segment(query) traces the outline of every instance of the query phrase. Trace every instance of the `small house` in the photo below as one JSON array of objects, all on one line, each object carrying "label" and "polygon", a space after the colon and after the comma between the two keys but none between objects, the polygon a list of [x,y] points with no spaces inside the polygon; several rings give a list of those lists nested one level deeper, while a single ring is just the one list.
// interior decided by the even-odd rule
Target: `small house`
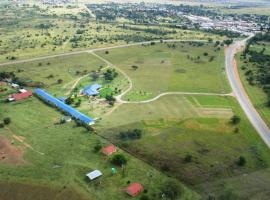
[{"label": "small house", "polygon": [[135,182],[136,183],[133,183],[129,186],[128,187],[126,190],[127,194],[128,194],[133,197],[137,196],[138,195],[144,190],[143,186],[139,183]]},{"label": "small house", "polygon": [[105,146],[102,150],[102,153],[108,156],[116,152],[117,150],[115,146],[114,145],[110,145],[106,147]]},{"label": "small house", "polygon": [[99,91],[102,86],[99,84],[92,84],[94,85],[90,85],[84,88],[81,92],[83,95],[91,96],[95,96],[99,94]]},{"label": "small house", "polygon": [[30,91],[25,91],[27,92],[13,94],[9,96],[8,100],[11,101],[16,101],[31,97],[32,96],[33,96],[32,92]]},{"label": "small house", "polygon": [[97,170],[95,170],[85,175],[91,180],[91,181],[101,176],[102,176],[102,175],[101,171]]}]

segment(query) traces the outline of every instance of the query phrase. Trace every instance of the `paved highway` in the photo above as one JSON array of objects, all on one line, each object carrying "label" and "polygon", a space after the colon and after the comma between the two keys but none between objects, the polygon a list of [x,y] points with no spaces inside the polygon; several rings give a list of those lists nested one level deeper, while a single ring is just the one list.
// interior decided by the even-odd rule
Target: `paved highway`
[{"label": "paved highway", "polygon": [[238,41],[229,46],[226,50],[225,57],[225,63],[227,75],[234,94],[248,118],[261,137],[270,149],[270,130],[269,128],[256,110],[250,100],[243,86],[239,76],[237,67],[236,62],[234,58],[235,54],[244,47],[248,39],[249,39],[254,36],[252,34],[251,36],[241,41]]}]

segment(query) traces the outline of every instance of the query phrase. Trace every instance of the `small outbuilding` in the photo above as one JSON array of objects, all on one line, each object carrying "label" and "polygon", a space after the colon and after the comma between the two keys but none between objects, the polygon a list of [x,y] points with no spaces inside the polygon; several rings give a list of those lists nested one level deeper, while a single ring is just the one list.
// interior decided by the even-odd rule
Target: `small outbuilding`
[{"label": "small outbuilding", "polygon": [[133,197],[137,196],[138,195],[144,190],[143,186],[139,183],[135,182],[136,183],[133,183],[129,186],[128,187],[126,190],[127,194],[128,194]]},{"label": "small outbuilding", "polygon": [[99,94],[99,91],[102,86],[103,85],[97,84],[92,84],[94,85],[90,85],[84,88],[81,92],[83,95],[91,96],[95,96]]},{"label": "small outbuilding", "polygon": [[117,150],[115,146],[114,145],[110,145],[106,147],[105,146],[102,150],[102,153],[108,156],[116,152]]},{"label": "small outbuilding", "polygon": [[95,170],[85,175],[91,180],[93,180],[101,176],[102,176],[102,175],[101,171],[97,170]]}]

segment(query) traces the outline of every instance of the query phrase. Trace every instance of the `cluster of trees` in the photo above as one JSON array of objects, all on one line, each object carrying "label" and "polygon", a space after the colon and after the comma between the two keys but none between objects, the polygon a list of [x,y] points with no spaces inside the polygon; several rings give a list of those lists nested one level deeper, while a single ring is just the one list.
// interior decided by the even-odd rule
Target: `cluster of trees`
[{"label": "cluster of trees", "polygon": [[141,31],[146,33],[150,33],[156,35],[161,35],[163,36],[169,34],[175,34],[178,32],[175,30],[168,30],[161,28],[142,28],[133,26],[129,26],[123,25],[122,28],[125,29],[136,31]]},{"label": "cluster of trees", "polygon": [[4,72],[0,72],[0,81],[6,80],[7,79],[11,79],[12,80],[16,79],[16,76],[14,72],[8,72],[2,71]]},{"label": "cluster of trees", "polygon": [[115,79],[118,75],[118,74],[115,69],[107,69],[106,72],[103,73],[104,77],[104,78],[106,81],[110,81],[114,80],[114,77]]},{"label": "cluster of trees", "polygon": [[[247,47],[240,58],[244,59],[245,66],[242,67],[243,70],[245,70],[245,74],[246,78],[250,85],[257,85],[262,88],[265,93],[267,94],[268,100],[267,104],[269,108],[270,106],[270,55],[266,53],[265,52],[266,48],[263,44],[259,44],[263,46],[263,47],[261,51],[259,51],[251,49],[251,45],[260,43],[265,42],[270,42],[270,32],[269,32],[265,34],[258,34],[248,42],[248,43]],[[248,65],[245,64],[250,63],[251,65],[252,66]]]},{"label": "cluster of trees", "polygon": [[141,138],[142,137],[142,133],[143,131],[139,129],[132,129],[134,130],[129,130],[120,132],[119,134],[119,138],[122,140],[136,140]]}]

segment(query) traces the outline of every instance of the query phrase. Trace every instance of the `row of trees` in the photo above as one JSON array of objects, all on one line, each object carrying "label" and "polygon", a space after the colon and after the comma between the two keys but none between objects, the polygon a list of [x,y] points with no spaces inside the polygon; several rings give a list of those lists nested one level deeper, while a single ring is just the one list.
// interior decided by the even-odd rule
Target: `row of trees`
[{"label": "row of trees", "polygon": [[[258,34],[253,38],[249,41],[247,46],[241,57],[244,61],[245,66],[242,66],[242,69],[245,70],[245,74],[246,78],[250,85],[256,85],[262,88],[263,90],[267,95],[268,99],[267,106],[270,107],[270,56],[266,51],[266,47],[261,43],[266,42],[270,42],[270,32],[269,32],[265,34]],[[261,46],[263,48],[259,51],[256,49],[251,49],[252,45],[256,45],[256,44]]]}]

